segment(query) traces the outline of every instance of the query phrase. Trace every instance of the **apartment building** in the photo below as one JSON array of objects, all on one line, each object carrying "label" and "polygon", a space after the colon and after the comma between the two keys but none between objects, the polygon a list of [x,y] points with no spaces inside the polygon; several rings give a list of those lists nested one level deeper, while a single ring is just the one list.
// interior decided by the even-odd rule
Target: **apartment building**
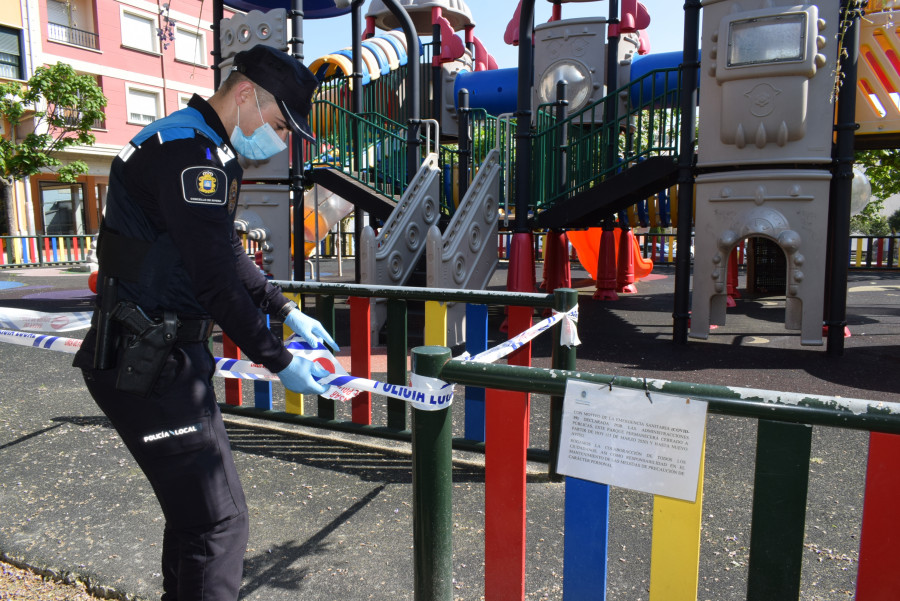
[{"label": "apartment building", "polygon": [[[14,195],[15,223],[9,234],[91,234],[97,232],[112,158],[144,125],[183,107],[194,93],[209,97],[214,87],[213,63],[212,0],[3,0],[0,4],[0,79],[27,80],[38,66],[66,62],[80,73],[94,76],[108,100],[104,119],[94,124],[95,144],[89,147],[72,147],[59,156],[63,161],[82,160],[89,164],[89,171],[74,184],[60,183],[52,173],[39,174],[17,184]],[[4,123],[3,136],[18,135]]]}]

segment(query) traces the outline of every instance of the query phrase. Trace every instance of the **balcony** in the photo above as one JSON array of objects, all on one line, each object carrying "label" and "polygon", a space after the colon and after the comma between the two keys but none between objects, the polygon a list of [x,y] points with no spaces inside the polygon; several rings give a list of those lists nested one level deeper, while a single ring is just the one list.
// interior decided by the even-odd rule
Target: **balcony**
[{"label": "balcony", "polygon": [[60,42],[95,50],[99,50],[98,40],[99,36],[94,33],[55,23],[48,23],[48,40],[53,41]]},{"label": "balcony", "polygon": [[[69,128],[77,128],[81,120],[81,114],[78,110],[69,108],[57,107],[57,113],[63,120],[65,126]],[[96,130],[106,130],[106,124],[105,119],[96,119],[91,126],[91,129]]]}]

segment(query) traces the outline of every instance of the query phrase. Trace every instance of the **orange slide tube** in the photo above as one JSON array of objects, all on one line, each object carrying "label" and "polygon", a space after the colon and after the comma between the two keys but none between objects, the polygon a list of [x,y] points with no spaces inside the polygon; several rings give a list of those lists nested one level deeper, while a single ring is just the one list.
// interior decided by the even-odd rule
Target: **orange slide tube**
[{"label": "orange slide tube", "polygon": [[[590,274],[592,278],[596,280],[600,241],[602,234],[602,228],[597,227],[586,230],[567,231],[567,236],[577,253],[580,264]],[[635,236],[632,248],[636,279],[644,278],[652,272],[653,266],[653,261],[642,256],[640,247]],[[619,228],[615,228],[616,248],[618,252],[618,241],[623,231]]]}]

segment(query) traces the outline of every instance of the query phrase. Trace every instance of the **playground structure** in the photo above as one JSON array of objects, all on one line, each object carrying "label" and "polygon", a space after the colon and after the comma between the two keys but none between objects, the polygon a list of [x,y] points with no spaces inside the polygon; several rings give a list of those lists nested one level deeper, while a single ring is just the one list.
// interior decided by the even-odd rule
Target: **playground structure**
[{"label": "playground structure", "polygon": [[[684,60],[689,51],[651,55],[645,30],[651,15],[640,2],[622,2],[621,15],[565,20],[559,3],[550,22],[535,27],[529,157],[541,157],[528,180],[516,176],[521,150],[506,142],[500,169],[506,186],[500,188],[501,228],[549,230],[547,244],[566,245],[565,230],[598,227],[591,239],[601,241],[594,253],[579,252],[597,282],[596,298],[615,298],[616,291],[632,291],[635,277],[629,252],[619,251],[633,242],[632,226],[678,226],[678,195],[698,205],[681,230],[703,232],[697,245],[690,337],[705,338],[710,325],[724,323],[726,306],[734,304],[735,245],[755,236],[773,240],[787,257],[785,328],[801,330],[801,344],[823,344],[822,316],[836,303],[819,292],[825,288],[835,298],[842,283],[828,279],[827,249],[835,244],[823,205],[836,193],[831,178],[831,125],[834,120],[834,74],[838,72],[838,29],[842,19],[837,1],[789,9],[788,4],[722,1],[703,4],[708,17],[702,41],[711,62],[699,70],[703,127],[698,166],[706,172],[685,182],[677,166],[685,163],[686,128],[684,92],[698,87]],[[402,2],[419,34],[434,34],[433,57],[424,56],[422,75],[431,77],[431,100],[420,102],[445,132],[458,132],[459,114],[485,108],[488,123],[496,114],[521,111],[512,94],[520,69],[490,69],[491,59],[473,39],[469,12],[462,3]],[[869,8],[876,14],[862,26],[861,53],[865,61],[856,94],[865,101],[856,115],[864,124],[858,145],[885,144],[895,138],[898,79],[889,9],[877,3]],[[452,216],[466,185],[461,172],[478,173],[480,162],[449,151],[438,153],[443,179],[440,227]],[[514,243],[509,290],[533,290],[533,258],[517,257]],[[329,98],[350,98],[346,60],[342,69],[328,67]],[[382,3],[375,2],[367,12],[368,33],[377,25],[399,25]],[[375,94],[366,96],[365,111],[402,117],[390,100],[382,111]],[[758,173],[731,177],[724,172],[737,164],[758,166]],[[569,285],[565,275],[544,273],[544,282],[556,287]],[[687,309],[688,276],[681,272],[680,298]],[[452,28],[465,29],[466,46],[458,44]],[[676,340],[679,320],[686,326],[688,312],[676,310]],[[507,31],[507,41],[515,38],[516,15]],[[531,189],[527,203],[518,197],[521,186]],[[509,225],[518,208],[528,216]],[[452,80],[455,103],[444,92]],[[751,44],[757,34],[772,44]],[[598,40],[610,59],[603,64]],[[392,243],[386,238],[378,242],[379,250]],[[804,172],[790,170],[789,165],[808,167]],[[361,172],[344,164],[344,173]],[[731,48],[734,42],[747,46],[743,50]],[[778,181],[794,183],[780,190]],[[755,208],[739,204],[753,199]],[[402,188],[402,174],[394,178]]]},{"label": "playground structure", "polygon": [[[442,259],[455,287],[484,287],[497,263],[482,252],[484,232],[495,232],[500,224],[474,226],[456,217],[457,211],[474,219],[473,202],[501,207],[504,227],[515,214],[513,182],[515,165],[511,131],[516,125],[515,85],[493,85],[493,81],[516,81],[518,69],[500,69],[474,33],[474,22],[464,2],[402,3],[418,34],[434,36],[428,45],[392,30],[375,36],[375,26],[396,26],[397,18],[379,1],[369,7],[365,40],[359,41],[359,74],[353,75],[354,48],[341,49],[309,62],[312,69],[323,82],[311,121],[319,139],[315,148],[307,147],[305,157],[311,166],[310,179],[353,202],[383,227],[371,247],[373,237],[358,231],[362,256],[375,255],[374,268],[369,258],[361,261],[359,281],[395,285],[407,284],[424,252],[422,233],[436,227],[435,237],[444,229],[441,249],[456,249]],[[602,111],[596,110],[605,92],[604,37],[607,19],[602,17],[564,21],[556,10],[556,20],[539,27],[536,50],[545,83],[558,77],[588,75],[574,89],[569,108],[591,107],[578,115],[582,149],[592,156],[575,171],[595,168],[597,155],[593,138],[608,137],[613,128],[600,126]],[[640,96],[657,95],[632,104],[668,111],[678,92],[659,88],[678,84],[678,77],[644,77],[641,85],[632,86],[626,69],[613,80]],[[668,226],[668,206],[658,208],[653,199],[667,199],[663,188],[622,207],[622,225],[628,216],[633,224]],[[617,64],[630,65],[635,55],[647,45],[640,32],[650,20],[640,3],[629,3],[631,29],[624,28]],[[441,146],[435,157],[420,152],[418,132],[422,119],[411,119],[413,112],[430,115],[438,124],[442,142],[458,142]],[[548,85],[535,88],[535,102],[542,103],[534,118],[535,123],[552,124],[561,101],[544,102]],[[403,85],[413,71],[422,76],[424,93],[419,103],[405,101],[409,95]],[[260,21],[273,18],[272,12],[246,15],[247,24],[236,25],[246,31],[258,30]],[[407,187],[422,179],[411,171],[427,170],[430,164],[432,186],[416,185],[408,196]],[[629,102],[619,89],[616,112],[619,121],[627,118]],[[545,188],[563,175],[541,172],[534,183]],[[438,262],[428,261],[426,281],[442,281],[436,272]],[[411,70],[409,62],[417,49],[422,55],[421,68]],[[494,181],[483,185],[478,175],[486,165]],[[461,333],[464,322],[451,319],[449,330]],[[278,274],[270,268],[279,261],[269,260],[266,268],[277,277],[284,277],[285,265]],[[484,200],[466,199],[469,189],[484,195]],[[550,277],[554,287],[566,284],[566,278]],[[435,174],[442,180],[437,196],[434,189]],[[465,29],[465,45],[454,32]],[[481,273],[469,272],[474,267],[487,266]],[[245,35],[243,44],[259,41]],[[410,154],[422,157],[414,161],[404,160]],[[469,122],[460,135],[460,121]],[[407,136],[405,122],[414,123]],[[496,158],[489,151],[494,146],[499,151]],[[281,26],[269,26],[264,29],[280,31]],[[570,53],[580,61],[565,59]],[[555,40],[565,38],[562,48]],[[438,202],[441,214],[433,212]],[[250,172],[248,179],[260,177]]]}]

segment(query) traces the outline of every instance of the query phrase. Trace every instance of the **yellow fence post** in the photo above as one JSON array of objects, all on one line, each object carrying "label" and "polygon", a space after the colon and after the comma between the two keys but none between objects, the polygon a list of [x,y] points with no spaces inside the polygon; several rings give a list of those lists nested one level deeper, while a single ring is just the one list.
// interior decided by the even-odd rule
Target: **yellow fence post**
[{"label": "yellow fence post", "polygon": [[447,346],[447,312],[448,308],[447,304],[436,301],[425,301],[425,321],[424,344],[427,346]]},{"label": "yellow fence post", "polygon": [[[304,395],[285,389],[285,409],[286,413],[300,415],[304,415]],[[285,293],[286,297],[295,302],[301,307],[301,295],[294,293]],[[289,327],[283,325],[283,339],[286,340],[293,334]]]},{"label": "yellow fence post", "polygon": [[668,497],[654,496],[651,557],[650,601],[696,601],[699,578],[699,565],[706,436],[704,432],[696,499],[693,503]]}]

